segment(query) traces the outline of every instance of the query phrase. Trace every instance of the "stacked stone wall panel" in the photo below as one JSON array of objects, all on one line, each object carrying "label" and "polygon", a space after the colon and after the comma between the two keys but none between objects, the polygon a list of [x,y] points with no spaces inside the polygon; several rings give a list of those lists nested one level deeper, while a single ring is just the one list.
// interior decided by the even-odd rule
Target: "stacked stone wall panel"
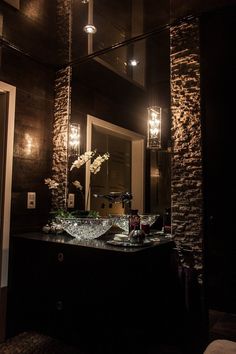
[{"label": "stacked stone wall panel", "polygon": [[199,23],[197,18],[190,21],[185,21],[171,28],[171,94],[172,126],[171,130],[172,140],[172,180],[171,184],[172,204],[172,232],[175,238],[177,245],[189,245],[193,252],[194,266],[199,272],[199,279],[201,279],[202,267],[203,216],[203,208],[202,146],[201,123],[200,80],[200,61],[199,38]]},{"label": "stacked stone wall panel", "polygon": [[[55,93],[54,106],[53,144],[52,174],[52,178],[59,183],[58,189],[52,190],[52,209],[55,210],[60,208],[67,209],[67,195],[68,173],[68,134],[71,111],[71,88],[72,70],[71,66],[68,66],[63,69],[57,71],[56,74],[54,89]],[[71,44],[72,22],[72,5],[71,0],[57,0],[57,28],[58,50],[58,55],[62,63],[69,63],[71,59]]]}]

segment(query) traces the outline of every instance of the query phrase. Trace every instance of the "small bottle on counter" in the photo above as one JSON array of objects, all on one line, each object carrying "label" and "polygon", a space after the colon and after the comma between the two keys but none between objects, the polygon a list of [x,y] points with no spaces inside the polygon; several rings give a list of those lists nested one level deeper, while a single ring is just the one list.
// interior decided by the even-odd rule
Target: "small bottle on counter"
[{"label": "small bottle on counter", "polygon": [[138,214],[138,210],[136,209],[131,209],[131,213],[129,217],[129,233],[133,230],[139,230],[140,228],[140,216]]},{"label": "small bottle on counter", "polygon": [[135,244],[143,244],[145,240],[146,234],[145,236],[145,232],[141,229],[134,229],[129,233],[128,238],[130,242],[130,243]]}]

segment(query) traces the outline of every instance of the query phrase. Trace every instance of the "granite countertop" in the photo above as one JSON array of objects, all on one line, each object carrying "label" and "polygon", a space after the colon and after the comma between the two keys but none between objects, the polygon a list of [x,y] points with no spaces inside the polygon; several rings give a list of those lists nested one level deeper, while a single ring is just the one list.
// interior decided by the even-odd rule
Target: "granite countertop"
[{"label": "granite countertop", "polygon": [[15,238],[21,238],[48,242],[57,243],[82,247],[86,247],[113,251],[124,252],[128,253],[139,252],[149,248],[160,246],[165,244],[174,243],[171,235],[164,235],[163,233],[156,231],[158,232],[152,232],[151,236],[147,237],[144,245],[134,246],[128,245],[124,246],[120,244],[118,245],[106,243],[114,239],[114,234],[110,234],[108,233],[96,239],[90,240],[78,240],[69,235],[65,233],[59,234],[55,234],[51,233],[47,234],[42,232],[30,232],[18,234],[11,235]]}]

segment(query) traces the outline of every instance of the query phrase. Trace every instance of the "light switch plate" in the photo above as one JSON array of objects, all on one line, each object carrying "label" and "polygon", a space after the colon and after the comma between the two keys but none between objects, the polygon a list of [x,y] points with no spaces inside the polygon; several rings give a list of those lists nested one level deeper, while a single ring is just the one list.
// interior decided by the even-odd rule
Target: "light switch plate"
[{"label": "light switch plate", "polygon": [[74,208],[75,202],[75,194],[73,193],[69,193],[68,196],[68,208]]},{"label": "light switch plate", "polygon": [[27,195],[27,209],[35,209],[36,207],[36,193],[34,192],[28,192]]}]

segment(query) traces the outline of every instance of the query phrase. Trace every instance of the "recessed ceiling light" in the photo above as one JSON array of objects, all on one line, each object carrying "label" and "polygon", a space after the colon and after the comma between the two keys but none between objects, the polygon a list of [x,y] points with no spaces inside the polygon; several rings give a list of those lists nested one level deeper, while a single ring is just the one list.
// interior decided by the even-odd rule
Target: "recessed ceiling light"
[{"label": "recessed ceiling light", "polygon": [[84,4],[86,4],[90,1],[88,0],[83,0],[81,2]]},{"label": "recessed ceiling light", "polygon": [[129,65],[134,67],[138,65],[139,63],[139,61],[135,59],[130,59],[128,62]]},{"label": "recessed ceiling light", "polygon": [[84,32],[85,32],[89,34],[93,34],[97,32],[97,31],[96,27],[92,24],[88,24],[83,28]]}]

